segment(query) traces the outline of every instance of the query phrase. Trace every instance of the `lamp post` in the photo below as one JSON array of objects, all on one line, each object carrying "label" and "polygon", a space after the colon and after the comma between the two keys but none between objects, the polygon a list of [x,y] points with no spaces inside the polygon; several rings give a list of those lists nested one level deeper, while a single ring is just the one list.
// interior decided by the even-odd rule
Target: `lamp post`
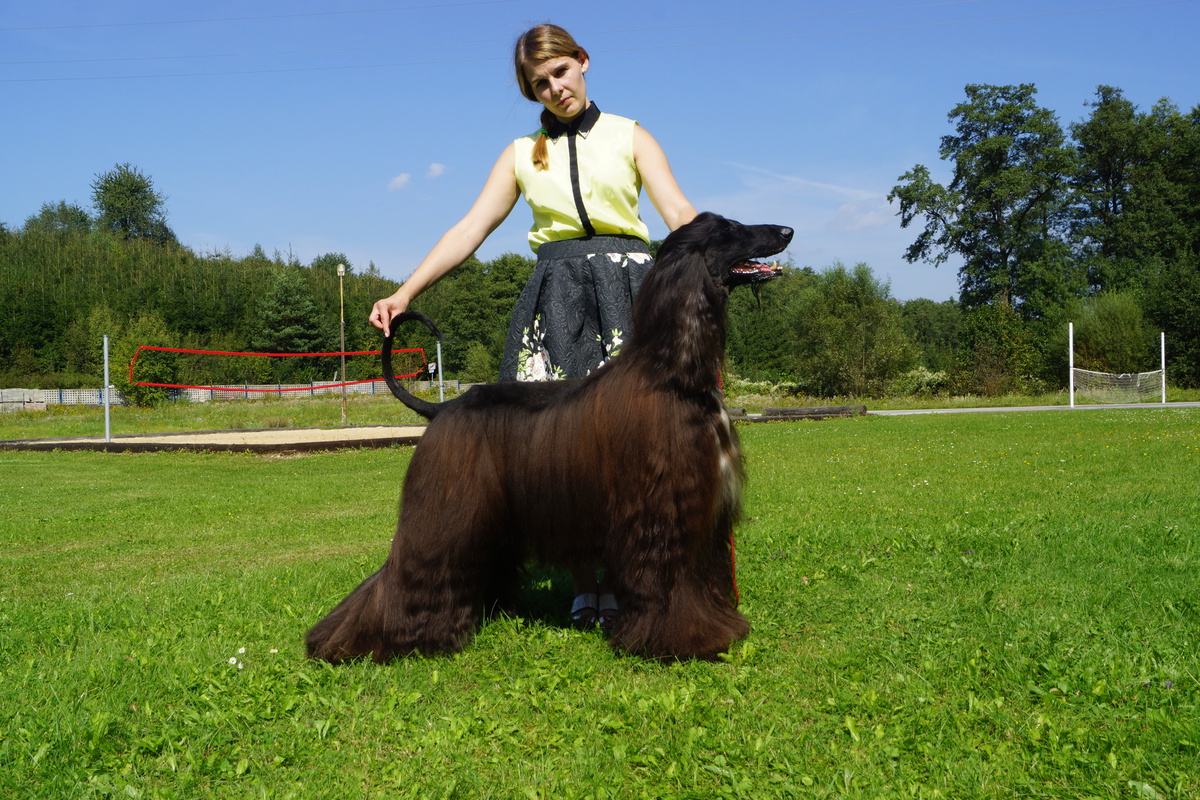
[{"label": "lamp post", "polygon": [[339,280],[340,321],[341,355],[341,378],[342,424],[344,428],[347,424],[347,395],[346,384],[345,337],[344,302],[344,286],[345,266],[342,262],[336,266]]}]

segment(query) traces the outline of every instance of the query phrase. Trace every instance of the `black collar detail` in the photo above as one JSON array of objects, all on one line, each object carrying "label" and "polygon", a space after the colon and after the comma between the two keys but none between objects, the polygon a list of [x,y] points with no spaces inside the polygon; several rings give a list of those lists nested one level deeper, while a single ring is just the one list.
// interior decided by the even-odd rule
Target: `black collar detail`
[{"label": "black collar detail", "polygon": [[588,107],[574,118],[565,123],[556,118],[547,129],[547,136],[556,141],[563,133],[582,135],[585,139],[601,115],[600,110],[594,102],[590,102]]}]

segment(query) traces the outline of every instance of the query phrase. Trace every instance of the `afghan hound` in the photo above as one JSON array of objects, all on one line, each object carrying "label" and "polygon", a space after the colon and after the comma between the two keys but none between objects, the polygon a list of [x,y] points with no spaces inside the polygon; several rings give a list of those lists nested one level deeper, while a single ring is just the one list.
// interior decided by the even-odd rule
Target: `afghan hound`
[{"label": "afghan hound", "polygon": [[[391,330],[383,345],[385,377],[397,398],[430,420],[412,458],[402,492],[398,527],[386,562],[307,633],[308,655],[333,662],[368,656],[379,662],[411,653],[457,652],[470,640],[486,608],[511,606],[524,564],[531,560],[562,567],[602,564],[622,607],[609,643],[618,651],[658,659],[714,659],[749,632],[749,623],[735,608],[730,530],[739,513],[744,473],[738,439],[723,405],[717,381],[723,361],[727,299],[732,288],[778,277],[780,268],[749,261],[782,252],[794,233],[789,227],[743,224],[706,212],[668,236],[634,300],[631,334],[618,355],[583,379],[533,383],[504,382],[476,386],[452,401],[434,405],[412,396],[390,376]],[[408,311],[395,321],[419,320],[438,333],[427,318]]]}]

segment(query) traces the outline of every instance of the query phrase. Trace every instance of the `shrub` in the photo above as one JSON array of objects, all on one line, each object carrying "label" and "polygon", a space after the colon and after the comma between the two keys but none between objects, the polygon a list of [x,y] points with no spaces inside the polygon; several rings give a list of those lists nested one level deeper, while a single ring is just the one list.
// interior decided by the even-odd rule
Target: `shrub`
[{"label": "shrub", "polygon": [[1036,377],[1042,360],[1030,337],[1026,325],[1014,309],[1006,296],[999,295],[991,303],[975,308],[966,315],[963,328],[963,344],[952,380],[955,393],[975,393],[993,397],[1008,394],[1037,394],[1044,390],[1045,383]]},{"label": "shrub", "polygon": [[932,371],[919,364],[916,368],[894,379],[888,384],[887,391],[888,396],[930,396],[944,394],[949,390],[951,383],[949,372],[941,371]]}]

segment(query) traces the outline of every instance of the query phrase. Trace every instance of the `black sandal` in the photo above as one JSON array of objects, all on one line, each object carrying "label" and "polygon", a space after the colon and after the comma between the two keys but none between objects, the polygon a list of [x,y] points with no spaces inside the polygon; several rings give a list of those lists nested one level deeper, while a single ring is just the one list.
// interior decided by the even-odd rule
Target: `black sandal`
[{"label": "black sandal", "polygon": [[593,627],[599,618],[597,593],[581,593],[575,597],[570,614],[571,624],[576,627],[585,629]]},{"label": "black sandal", "polygon": [[600,595],[598,602],[599,604],[598,617],[599,625],[606,630],[612,630],[616,625],[619,618],[619,608],[615,595],[608,593]]}]

